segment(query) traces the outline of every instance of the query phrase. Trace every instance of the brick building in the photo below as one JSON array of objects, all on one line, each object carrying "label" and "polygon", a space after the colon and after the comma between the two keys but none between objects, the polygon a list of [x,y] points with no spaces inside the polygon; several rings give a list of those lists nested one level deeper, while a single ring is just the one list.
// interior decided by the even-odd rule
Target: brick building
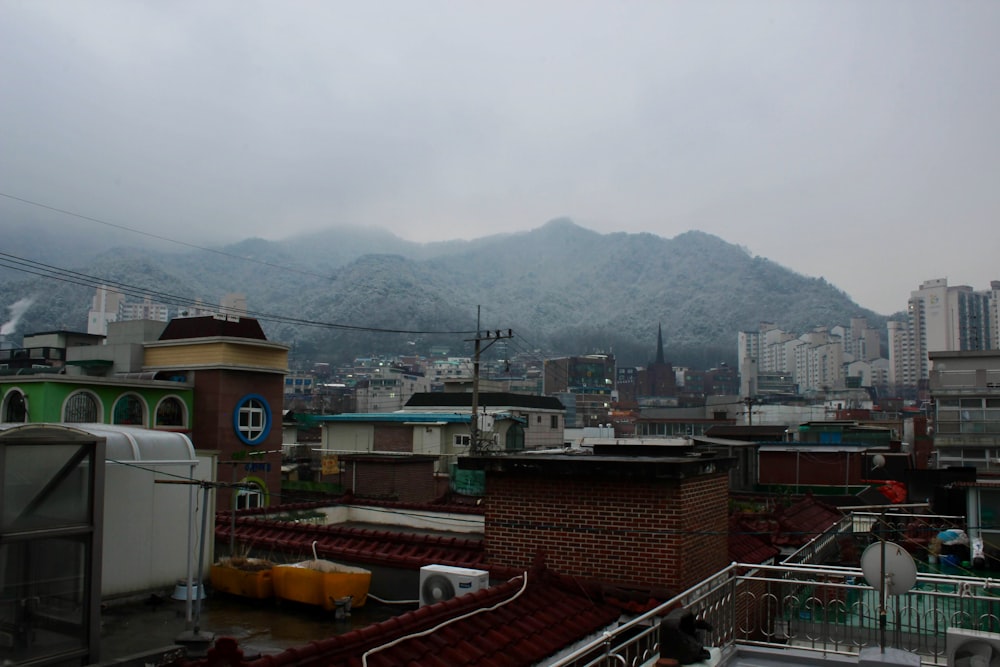
[{"label": "brick building", "polygon": [[[218,451],[219,457],[218,480],[242,482],[247,486],[236,495],[237,507],[264,506],[277,503],[281,484],[281,452],[282,438],[280,420],[283,401],[284,376],[288,371],[288,346],[268,341],[256,319],[220,315],[175,319],[168,323],[157,340],[144,343],[143,371],[169,377],[183,378],[193,385],[195,398],[189,436],[197,449]],[[217,496],[218,509],[230,509],[233,496],[223,493]]]},{"label": "brick building", "polygon": [[663,587],[682,591],[725,565],[728,557],[728,470],[733,460],[712,455],[697,457],[651,445],[639,447],[595,446],[593,454],[513,455],[461,459],[458,465],[486,470],[485,539],[488,559],[492,566],[526,570],[538,553],[543,552],[550,566],[565,574],[614,584]]}]

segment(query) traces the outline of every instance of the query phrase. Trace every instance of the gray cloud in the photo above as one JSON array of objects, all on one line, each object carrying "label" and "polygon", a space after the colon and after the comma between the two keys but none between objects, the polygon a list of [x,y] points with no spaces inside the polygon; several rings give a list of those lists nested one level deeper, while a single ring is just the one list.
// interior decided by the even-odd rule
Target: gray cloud
[{"label": "gray cloud", "polygon": [[[996,274],[998,183],[1000,58],[994,46],[1000,3],[891,0],[876,3],[740,2],[659,3],[259,2],[58,2],[0,4],[0,182],[7,193],[168,236],[203,241],[280,237],[344,223],[380,226],[413,240],[459,239],[530,228],[564,214],[597,231],[648,231],[668,237],[692,228],[705,230],[808,275],[823,276],[863,304],[885,313],[900,309],[921,280],[942,276],[983,289]],[[0,202],[0,221],[18,214],[9,202]]]}]

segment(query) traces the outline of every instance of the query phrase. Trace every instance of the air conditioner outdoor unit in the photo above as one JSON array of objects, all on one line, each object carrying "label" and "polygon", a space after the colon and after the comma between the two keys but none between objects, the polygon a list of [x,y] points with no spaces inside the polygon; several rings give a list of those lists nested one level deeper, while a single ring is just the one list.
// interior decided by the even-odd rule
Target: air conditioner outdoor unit
[{"label": "air conditioner outdoor unit", "polygon": [[955,628],[948,628],[946,636],[946,650],[947,666],[952,667],[979,666],[1000,667],[1000,634],[995,633]]},{"label": "air conditioner outdoor unit", "polygon": [[489,587],[489,572],[482,570],[434,564],[422,567],[420,571],[419,592],[420,606],[429,605]]}]

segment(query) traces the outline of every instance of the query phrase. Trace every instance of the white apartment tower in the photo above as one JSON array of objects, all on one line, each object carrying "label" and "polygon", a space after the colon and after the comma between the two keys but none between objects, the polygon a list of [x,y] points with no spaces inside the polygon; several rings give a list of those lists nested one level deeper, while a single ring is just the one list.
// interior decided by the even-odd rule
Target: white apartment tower
[{"label": "white apartment tower", "polygon": [[888,333],[890,352],[890,374],[893,384],[913,386],[929,377],[929,353],[986,350],[1000,347],[998,335],[998,299],[1000,295],[1000,281],[991,281],[991,291],[977,292],[968,286],[949,286],[945,278],[924,281],[918,290],[912,292],[908,302],[906,322],[888,322]]},{"label": "white apartment tower", "polygon": [[96,293],[92,300],[92,306],[88,313],[88,320],[87,333],[106,336],[108,331],[108,323],[120,320],[120,308],[125,301],[124,294],[119,290],[104,285],[97,288]]},{"label": "white apartment tower", "polygon": [[149,297],[145,297],[142,302],[136,303],[121,302],[119,309],[119,321],[144,320],[169,321],[169,310],[167,306],[159,303],[152,302]]},{"label": "white apartment tower", "polygon": [[96,291],[95,295],[92,299],[92,306],[88,313],[87,333],[106,336],[108,332],[108,324],[112,322],[136,320],[146,320],[169,321],[169,308],[165,305],[153,302],[148,296],[139,303],[128,303],[122,291],[102,284]]}]

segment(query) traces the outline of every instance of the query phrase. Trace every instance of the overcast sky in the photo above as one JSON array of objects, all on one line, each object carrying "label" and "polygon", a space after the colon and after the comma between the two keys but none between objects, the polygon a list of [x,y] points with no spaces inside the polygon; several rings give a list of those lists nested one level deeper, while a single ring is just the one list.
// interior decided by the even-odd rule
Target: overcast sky
[{"label": "overcast sky", "polygon": [[[251,235],[273,239],[343,224],[378,226],[415,241],[467,238],[532,229],[563,215],[596,232],[650,232],[668,238],[693,228],[706,231],[808,276],[823,276],[862,305],[886,314],[900,310],[922,280],[941,277],[982,290],[1000,276],[1000,2],[827,0],[705,2],[459,1],[270,2],[203,0],[188,2],[0,0],[0,192],[188,242],[234,241]],[[26,207],[0,197],[0,226]]]}]

